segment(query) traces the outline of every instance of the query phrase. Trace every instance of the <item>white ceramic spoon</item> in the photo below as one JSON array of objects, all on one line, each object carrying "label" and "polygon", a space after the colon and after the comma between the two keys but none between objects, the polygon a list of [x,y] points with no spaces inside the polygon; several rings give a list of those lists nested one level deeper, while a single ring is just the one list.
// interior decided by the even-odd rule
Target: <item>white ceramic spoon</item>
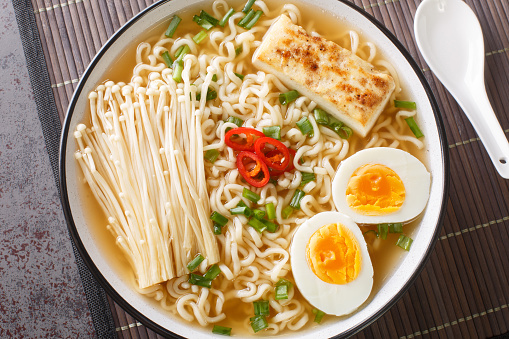
[{"label": "white ceramic spoon", "polygon": [[505,179],[509,179],[509,144],[492,108],[485,89],[484,74],[485,51],[482,31],[478,19],[468,5],[460,0],[424,0],[419,6],[415,15],[414,28],[417,44],[425,60],[430,68],[458,102],[478,134],[499,174]]}]

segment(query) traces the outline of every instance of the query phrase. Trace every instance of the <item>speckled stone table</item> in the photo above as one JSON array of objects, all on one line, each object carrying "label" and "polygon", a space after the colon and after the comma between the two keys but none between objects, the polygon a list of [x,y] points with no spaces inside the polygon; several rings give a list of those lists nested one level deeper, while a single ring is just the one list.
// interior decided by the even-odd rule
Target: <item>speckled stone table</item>
[{"label": "speckled stone table", "polygon": [[86,338],[95,336],[94,329],[73,254],[41,128],[26,67],[26,63],[11,2],[6,0],[0,0],[0,215],[0,338]]}]

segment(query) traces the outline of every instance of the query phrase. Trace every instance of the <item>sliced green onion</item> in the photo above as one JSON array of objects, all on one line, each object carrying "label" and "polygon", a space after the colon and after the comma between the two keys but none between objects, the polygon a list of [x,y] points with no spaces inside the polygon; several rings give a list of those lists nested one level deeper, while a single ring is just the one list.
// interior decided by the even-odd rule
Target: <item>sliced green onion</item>
[{"label": "sliced green onion", "polygon": [[294,193],[289,205],[291,207],[295,209],[300,209],[300,203],[302,199],[305,195],[304,191],[297,189]]},{"label": "sliced green onion", "polygon": [[326,127],[329,123],[329,117],[328,113],[323,110],[319,108],[315,108],[313,112],[314,112],[314,115],[316,123],[320,125],[325,125]]},{"label": "sliced green onion", "polygon": [[257,301],[253,302],[254,310],[254,314],[258,316],[263,315],[270,315],[269,302],[268,300],[259,300],[261,301]]},{"label": "sliced green onion", "polygon": [[263,11],[259,10],[257,11],[256,11],[254,15],[250,21],[246,24],[245,23],[244,28],[249,30],[250,29],[254,26],[261,16],[262,14],[263,16]]},{"label": "sliced green onion", "polygon": [[293,286],[292,282],[291,282],[288,280],[284,278],[280,278],[280,279],[276,284],[276,286],[283,285],[289,285],[287,286],[291,287]]},{"label": "sliced green onion", "polygon": [[249,207],[245,206],[245,207],[238,206],[231,209],[230,208],[230,213],[233,215],[237,215],[241,214],[244,215],[249,218],[253,213],[253,212]]},{"label": "sliced green onion", "polygon": [[409,127],[415,136],[416,138],[420,138],[424,136],[424,135],[418,126],[413,117],[409,117],[405,119]]},{"label": "sliced green onion", "polygon": [[214,82],[218,81],[217,80],[217,74],[215,74],[213,75],[211,80]]},{"label": "sliced green onion", "polygon": [[237,203],[237,207],[248,207],[248,205],[245,205],[247,204],[243,202],[245,201],[240,200],[238,204]]},{"label": "sliced green onion", "polygon": [[288,219],[293,212],[293,208],[290,206],[285,207],[282,211],[282,218],[284,219]]},{"label": "sliced green onion", "polygon": [[390,223],[389,226],[389,233],[403,233],[403,223]]},{"label": "sliced green onion", "polygon": [[319,324],[321,323],[322,319],[325,314],[325,313],[315,308],[312,311],[314,315],[315,314],[314,322],[318,323]]},{"label": "sliced green onion", "polygon": [[272,220],[276,218],[276,210],[274,204],[271,202],[270,202],[265,205],[267,214],[267,218],[268,220]]},{"label": "sliced green onion", "polygon": [[243,80],[245,76],[241,74],[237,73],[234,72],[234,73],[239,79]]},{"label": "sliced green onion", "polygon": [[254,17],[255,13],[256,12],[252,9],[250,9],[248,13],[237,23],[237,25],[244,28],[245,25],[249,23],[252,18]]},{"label": "sliced green onion", "polygon": [[190,272],[193,272],[201,263],[205,258],[199,253],[188,263],[187,267]]},{"label": "sliced green onion", "polygon": [[192,38],[193,40],[196,44],[200,44],[208,35],[207,31],[205,30],[203,30],[198,33]]},{"label": "sliced green onion", "polygon": [[206,11],[202,10],[201,10],[200,14],[200,18],[205,19],[215,26],[219,23],[219,20],[207,13]]},{"label": "sliced green onion", "polygon": [[273,233],[277,231],[279,227],[278,225],[270,221],[264,219],[260,221],[265,225],[268,232]]},{"label": "sliced green onion", "polygon": [[259,331],[268,327],[268,323],[265,317],[266,316],[257,316],[250,318],[250,323],[252,328],[255,333]]},{"label": "sliced green onion", "polygon": [[305,172],[301,172],[302,176],[301,183],[302,186],[305,185],[310,182],[316,180],[316,177],[314,173]]},{"label": "sliced green onion", "polygon": [[171,68],[173,64],[173,61],[168,51],[166,51],[161,54],[161,56],[162,58],[168,68]]},{"label": "sliced green onion", "polygon": [[409,251],[410,248],[413,242],[413,239],[402,234],[401,234],[396,243],[396,245],[407,251]]},{"label": "sliced green onion", "polygon": [[281,93],[279,96],[280,103],[283,105],[286,105],[296,100],[300,95],[296,90],[293,90],[285,93]]},{"label": "sliced green onion", "polygon": [[231,332],[232,328],[228,327],[218,326],[220,325],[214,325],[213,330],[212,328],[212,333],[220,335],[231,336]]},{"label": "sliced green onion", "polygon": [[281,300],[288,299],[288,286],[286,285],[279,285],[281,286],[276,286],[275,291],[275,300]]},{"label": "sliced green onion", "polygon": [[216,264],[215,264],[211,266],[204,275],[203,277],[206,279],[212,280],[216,278],[219,274],[221,271],[218,265]]},{"label": "sliced green onion", "polygon": [[394,100],[394,103],[395,107],[400,108],[410,109],[413,110],[417,109],[416,104],[415,102],[410,101],[406,101]]},{"label": "sliced green onion", "polygon": [[213,282],[209,279],[204,278],[203,276],[191,273],[189,276],[188,282],[193,285],[201,286],[202,287],[211,288],[211,282]]},{"label": "sliced green onion", "polygon": [[182,73],[184,65],[183,66],[183,61],[179,59],[177,59],[173,64],[173,73],[172,77],[175,82],[180,83],[182,80]]},{"label": "sliced green onion", "polygon": [[216,223],[214,223],[213,226],[213,233],[216,235],[218,235],[222,234],[222,226]]},{"label": "sliced green onion", "polygon": [[229,122],[233,123],[239,127],[241,127],[243,124],[244,122],[245,121],[239,118],[234,116],[230,116],[227,120],[227,122]]},{"label": "sliced green onion", "polygon": [[253,227],[254,228],[260,233],[261,233],[268,228],[267,227],[263,222],[258,219],[254,218],[252,218],[248,221],[248,225]]},{"label": "sliced green onion", "polygon": [[311,138],[313,135],[313,127],[311,123],[307,117],[302,117],[296,124],[297,126],[300,130],[303,135],[309,135]]},{"label": "sliced green onion", "polygon": [[350,138],[353,134],[353,130],[349,127],[345,125],[342,126],[338,129],[340,130],[335,130],[336,132],[341,138],[346,139]]},{"label": "sliced green onion", "polygon": [[211,150],[207,150],[204,155],[204,159],[212,163],[213,164],[217,159],[219,155],[219,151],[216,149],[209,149]]},{"label": "sliced green onion", "polygon": [[255,203],[257,203],[260,199],[261,197],[256,193],[246,188],[244,188],[243,191],[242,196],[247,199]]},{"label": "sliced green onion", "polygon": [[378,231],[379,237],[383,240],[385,240],[387,237],[389,230],[389,225],[387,224],[378,224]]},{"label": "sliced green onion", "polygon": [[265,211],[258,209],[254,209],[253,212],[253,216],[258,219],[263,219],[266,213]]},{"label": "sliced green onion", "polygon": [[219,23],[220,26],[223,27],[225,26],[229,19],[235,12],[236,11],[232,8],[229,9],[229,10],[221,20]]},{"label": "sliced green onion", "polygon": [[281,127],[279,126],[269,126],[267,127],[263,127],[263,132],[266,136],[274,139],[279,140],[281,139]]},{"label": "sliced green onion", "polygon": [[249,12],[249,11],[255,2],[255,0],[248,0],[243,9],[242,12],[245,13]]},{"label": "sliced green onion", "polygon": [[210,219],[221,226],[223,226],[227,224],[228,220],[227,218],[216,211],[215,211],[211,214]]},{"label": "sliced green onion", "polygon": [[193,21],[195,22],[204,29],[208,31],[209,30],[215,26],[205,18],[202,18],[196,15],[193,16]]},{"label": "sliced green onion", "polygon": [[[207,91],[206,100],[206,101],[213,100],[217,98],[217,93],[213,88],[209,87]],[[196,94],[196,100],[199,101],[200,101],[201,97],[201,92]]]},{"label": "sliced green onion", "polygon": [[365,235],[370,233],[374,233],[377,239],[378,237],[379,239],[379,235],[377,231],[373,230],[369,230],[363,233],[363,235]]},{"label": "sliced green onion", "polygon": [[272,176],[269,180],[269,183],[274,184],[272,185],[277,186],[277,179],[276,179],[273,177]]},{"label": "sliced green onion", "polygon": [[177,58],[177,60],[183,60],[184,56],[190,51],[190,47],[187,45],[183,45],[181,46],[180,46],[178,50],[177,50],[175,54],[175,58]]},{"label": "sliced green onion", "polygon": [[238,46],[235,50],[236,56],[240,55],[243,51],[243,46],[242,45]]},{"label": "sliced green onion", "polygon": [[172,38],[178,26],[182,19],[178,16],[177,15],[173,16],[167,29],[165,33],[166,37],[171,38]]}]

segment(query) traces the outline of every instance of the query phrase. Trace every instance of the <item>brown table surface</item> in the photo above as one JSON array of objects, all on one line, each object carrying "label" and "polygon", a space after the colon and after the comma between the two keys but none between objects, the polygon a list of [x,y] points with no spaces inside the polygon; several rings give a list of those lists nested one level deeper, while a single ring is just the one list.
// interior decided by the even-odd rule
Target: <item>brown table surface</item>
[{"label": "brown table surface", "polygon": [[[475,132],[457,104],[428,68],[417,49],[413,33],[413,18],[420,0],[353,0],[352,2],[384,24],[405,46],[422,69],[438,101],[446,129],[451,165],[450,193],[443,230],[429,261],[415,283],[393,307],[374,323],[355,336],[359,338],[407,338],[422,337],[467,338],[485,338],[507,333],[509,326],[509,236],[509,181],[498,176]],[[25,19],[33,23],[42,48],[44,66],[49,76],[46,83],[52,90],[47,92],[53,113],[41,109],[49,103],[39,97],[38,106],[46,137],[53,132],[43,120],[55,113],[62,122],[73,91],[87,66],[98,50],[117,29],[132,17],[151,4],[152,0],[70,0],[33,0],[22,4],[34,13],[23,14]],[[486,67],[486,83],[488,94],[504,131],[509,133],[509,79],[509,0],[466,0],[479,18],[485,37]],[[119,338],[157,337],[155,333],[130,316],[110,298],[93,299],[93,290],[84,286],[88,297],[95,302],[89,303],[97,334],[116,332]],[[112,316],[110,323],[104,320],[101,312],[110,307]],[[55,154],[49,152],[52,163],[56,164]],[[35,91],[36,98],[44,93],[44,89]],[[35,80],[38,71],[29,67]],[[14,0],[15,8],[23,2]],[[102,301],[107,300],[107,305],[98,305]],[[60,129],[58,122],[52,129]],[[22,38],[28,33],[22,30]]]}]

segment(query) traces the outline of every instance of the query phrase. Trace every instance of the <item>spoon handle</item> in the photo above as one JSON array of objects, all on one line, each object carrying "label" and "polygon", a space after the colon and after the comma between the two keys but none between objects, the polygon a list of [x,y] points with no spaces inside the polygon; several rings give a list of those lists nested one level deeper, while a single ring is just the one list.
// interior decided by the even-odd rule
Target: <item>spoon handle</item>
[{"label": "spoon handle", "polygon": [[460,105],[476,131],[487,152],[491,159],[494,166],[500,175],[505,179],[509,179],[509,143],[492,107],[486,92],[484,81],[473,88],[463,93],[452,93],[456,100]]}]

